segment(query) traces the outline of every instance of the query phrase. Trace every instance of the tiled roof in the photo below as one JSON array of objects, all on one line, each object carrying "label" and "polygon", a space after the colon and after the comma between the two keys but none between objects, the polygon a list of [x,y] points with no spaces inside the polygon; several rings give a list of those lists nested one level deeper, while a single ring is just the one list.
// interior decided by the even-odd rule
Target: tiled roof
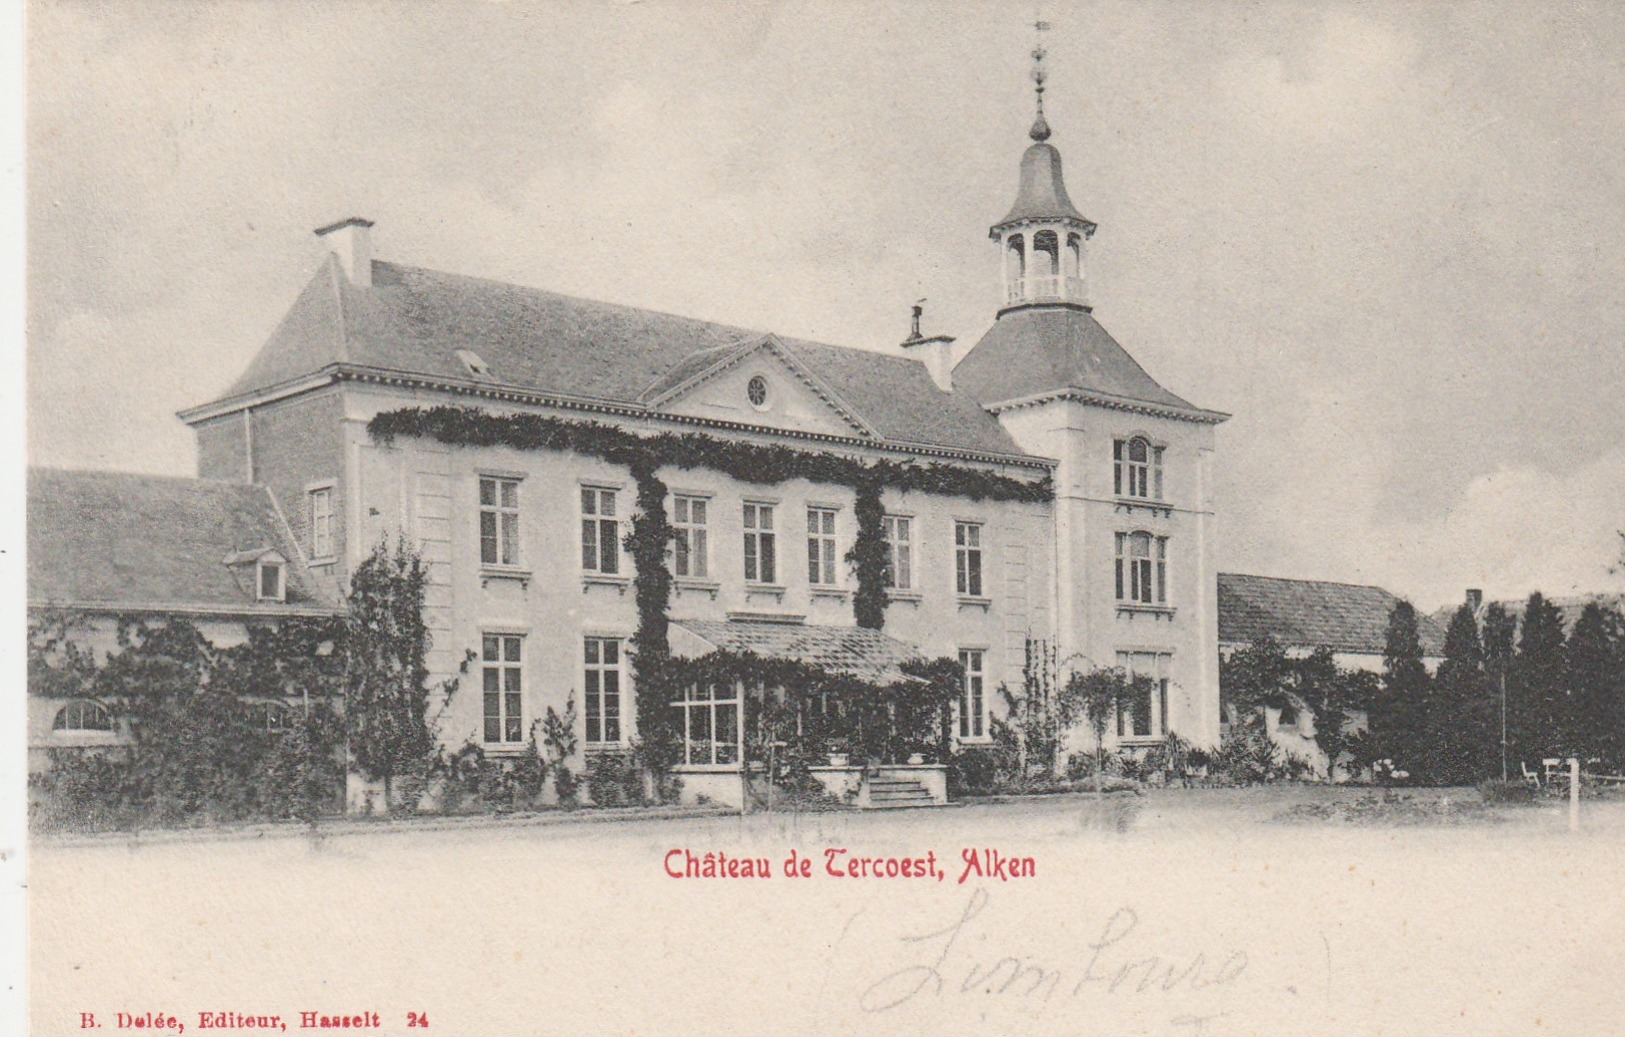
[{"label": "tiled roof", "polygon": [[[1308,649],[1323,647],[1342,652],[1380,654],[1384,651],[1390,612],[1400,599],[1381,587],[1225,573],[1218,573],[1218,613],[1219,641],[1223,644],[1250,644],[1268,634],[1285,647]],[[1418,614],[1419,632],[1425,656],[1442,656],[1445,628],[1432,616]]]},{"label": "tiled roof", "polygon": [[[731,348],[763,339],[765,333],[488,280],[374,261],[371,288],[352,286],[329,257],[227,397],[269,389],[340,363],[466,383],[474,378],[455,352],[474,351],[490,369],[481,381],[584,400],[639,407],[660,387],[676,385]],[[983,453],[1022,454],[1007,432],[967,394],[940,392],[923,364],[912,358],[781,337],[776,340],[843,398],[886,441]]]},{"label": "tiled roof", "polygon": [[1174,411],[1223,418],[1214,412],[1203,411],[1159,385],[1088,312],[1076,306],[1035,306],[1006,311],[953,371],[953,384],[988,406],[1070,389],[1080,390],[1130,405],[1138,403]]},{"label": "tiled roof", "polygon": [[714,649],[753,653],[763,657],[796,660],[878,683],[890,683],[903,679],[900,664],[920,657],[917,648],[875,630],[856,627],[816,625],[793,622],[736,620],[721,621],[681,619],[672,621],[673,631],[685,631],[700,643],[685,646],[681,634],[672,639],[673,651],[680,655],[698,655]]},{"label": "tiled roof", "polygon": [[[335,597],[306,570],[267,489],[253,485],[125,473],[29,469],[27,502],[28,598],[31,603],[62,606],[85,605],[112,608],[168,608],[229,613],[285,613],[291,610],[338,607]],[[289,560],[286,582],[286,604],[256,602],[253,564],[227,565],[227,557],[249,558],[264,549],[273,549]]]}]

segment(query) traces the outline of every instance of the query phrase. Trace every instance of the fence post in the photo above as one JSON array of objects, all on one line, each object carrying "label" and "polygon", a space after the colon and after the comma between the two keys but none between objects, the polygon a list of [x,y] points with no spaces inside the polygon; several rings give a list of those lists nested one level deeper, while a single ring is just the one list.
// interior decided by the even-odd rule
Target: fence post
[{"label": "fence post", "polygon": [[1568,759],[1569,767],[1569,830],[1573,832],[1578,831],[1579,823],[1579,797],[1580,761],[1576,756]]}]

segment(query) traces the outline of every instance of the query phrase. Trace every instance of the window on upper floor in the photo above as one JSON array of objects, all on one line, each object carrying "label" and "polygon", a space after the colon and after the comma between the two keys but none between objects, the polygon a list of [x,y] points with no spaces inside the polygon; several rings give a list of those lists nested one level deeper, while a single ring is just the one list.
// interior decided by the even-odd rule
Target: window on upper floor
[{"label": "window on upper floor", "polygon": [[959,661],[964,673],[964,681],[958,709],[958,722],[959,738],[963,740],[980,739],[986,737],[985,652],[980,649],[966,649],[959,652]]},{"label": "window on upper floor", "polygon": [[52,730],[60,732],[113,732],[115,728],[114,720],[110,711],[99,703],[88,699],[72,700],[58,711],[53,721]]},{"label": "window on upper floor", "polygon": [[673,496],[674,557],[674,576],[701,579],[708,577],[708,521],[709,501],[703,497]]},{"label": "window on upper floor", "polygon": [[835,532],[836,509],[824,507],[808,507],[807,513],[808,581],[813,586],[834,586],[839,582],[836,567],[837,554]]},{"label": "window on upper floor", "polygon": [[883,517],[883,531],[886,544],[886,567],[885,586],[889,589],[907,591],[912,588],[912,563],[913,529],[911,517],[887,515]]},{"label": "window on upper floor", "polygon": [[1160,501],[1164,499],[1163,484],[1163,447],[1153,445],[1143,437],[1137,437],[1114,440],[1114,492],[1116,496]]},{"label": "window on upper floor", "polygon": [[955,522],[956,587],[958,595],[970,597],[981,597],[983,593],[983,581],[982,524],[972,522]]},{"label": "window on upper floor", "polygon": [[619,744],[622,740],[622,639],[609,637],[586,637],[584,641],[584,679],[585,739],[588,744]]},{"label": "window on upper floor", "polygon": [[606,575],[615,575],[620,573],[620,540],[616,490],[597,487],[581,487],[582,568],[585,572]]},{"label": "window on upper floor", "polygon": [[1127,673],[1130,680],[1129,694],[1117,703],[1116,732],[1119,738],[1160,738],[1167,734],[1169,677],[1172,656],[1167,653],[1141,652],[1117,652],[1115,663]]},{"label": "window on upper floor", "polygon": [[774,531],[774,505],[748,502],[743,505],[743,536],[745,581],[753,583],[776,584],[776,535]]},{"label": "window on upper floor", "polygon": [[309,544],[310,558],[315,559],[331,558],[335,552],[333,531],[334,521],[333,487],[320,487],[311,490],[308,495],[308,510],[310,535]]},{"label": "window on upper floor", "polygon": [[483,566],[517,567],[520,563],[519,536],[519,479],[493,476],[482,476],[479,480],[480,561]]},{"label": "window on upper floor", "polygon": [[256,568],[256,579],[257,599],[261,601],[282,602],[285,598],[285,567],[281,562],[268,559],[258,561]]},{"label": "window on upper floor", "polygon": [[1138,531],[1130,533],[1120,532],[1116,534],[1116,597],[1119,602],[1151,606],[1167,605],[1167,537],[1155,536],[1148,532]]},{"label": "window on upper floor", "polygon": [[514,744],[524,741],[522,701],[522,635],[486,633],[482,638],[482,669],[484,718],[483,741],[489,744]]}]

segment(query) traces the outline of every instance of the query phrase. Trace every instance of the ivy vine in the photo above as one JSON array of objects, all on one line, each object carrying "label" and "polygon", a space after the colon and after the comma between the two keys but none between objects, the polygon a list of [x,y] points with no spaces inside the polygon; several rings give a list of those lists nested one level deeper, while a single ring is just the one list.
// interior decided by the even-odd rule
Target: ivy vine
[{"label": "ivy vine", "polygon": [[884,625],[886,603],[887,547],[884,534],[884,509],[881,496],[882,486],[878,479],[871,478],[863,481],[857,489],[854,504],[857,534],[845,558],[852,567],[857,583],[853,601],[855,622],[858,626],[878,630]]}]

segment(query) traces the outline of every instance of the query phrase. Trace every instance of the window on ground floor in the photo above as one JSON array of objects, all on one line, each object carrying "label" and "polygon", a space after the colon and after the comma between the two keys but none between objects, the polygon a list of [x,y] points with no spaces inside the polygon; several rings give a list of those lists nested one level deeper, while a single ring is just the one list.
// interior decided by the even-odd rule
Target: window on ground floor
[{"label": "window on ground floor", "polygon": [[964,681],[959,708],[959,738],[964,739],[979,739],[986,736],[986,713],[984,664],[985,652],[979,649],[967,649],[959,651],[959,660],[964,672]]},{"label": "window on ground floor", "polygon": [[482,664],[484,711],[484,742],[494,744],[513,744],[523,741],[521,654],[522,636],[509,634],[485,634],[482,639]]},{"label": "window on ground floor", "polygon": [[587,744],[619,744],[622,739],[621,715],[622,695],[622,642],[620,638],[590,637],[585,639],[584,668],[586,738]]},{"label": "window on ground floor", "polygon": [[683,698],[673,704],[681,713],[684,742],[683,763],[690,765],[729,765],[739,763],[739,733],[740,689],[738,685],[719,688],[706,685],[687,687]]},{"label": "window on ground floor", "polygon": [[1125,670],[1131,681],[1129,695],[1117,704],[1116,731],[1119,738],[1162,738],[1166,732],[1171,654],[1152,652],[1117,652],[1117,666]]}]

